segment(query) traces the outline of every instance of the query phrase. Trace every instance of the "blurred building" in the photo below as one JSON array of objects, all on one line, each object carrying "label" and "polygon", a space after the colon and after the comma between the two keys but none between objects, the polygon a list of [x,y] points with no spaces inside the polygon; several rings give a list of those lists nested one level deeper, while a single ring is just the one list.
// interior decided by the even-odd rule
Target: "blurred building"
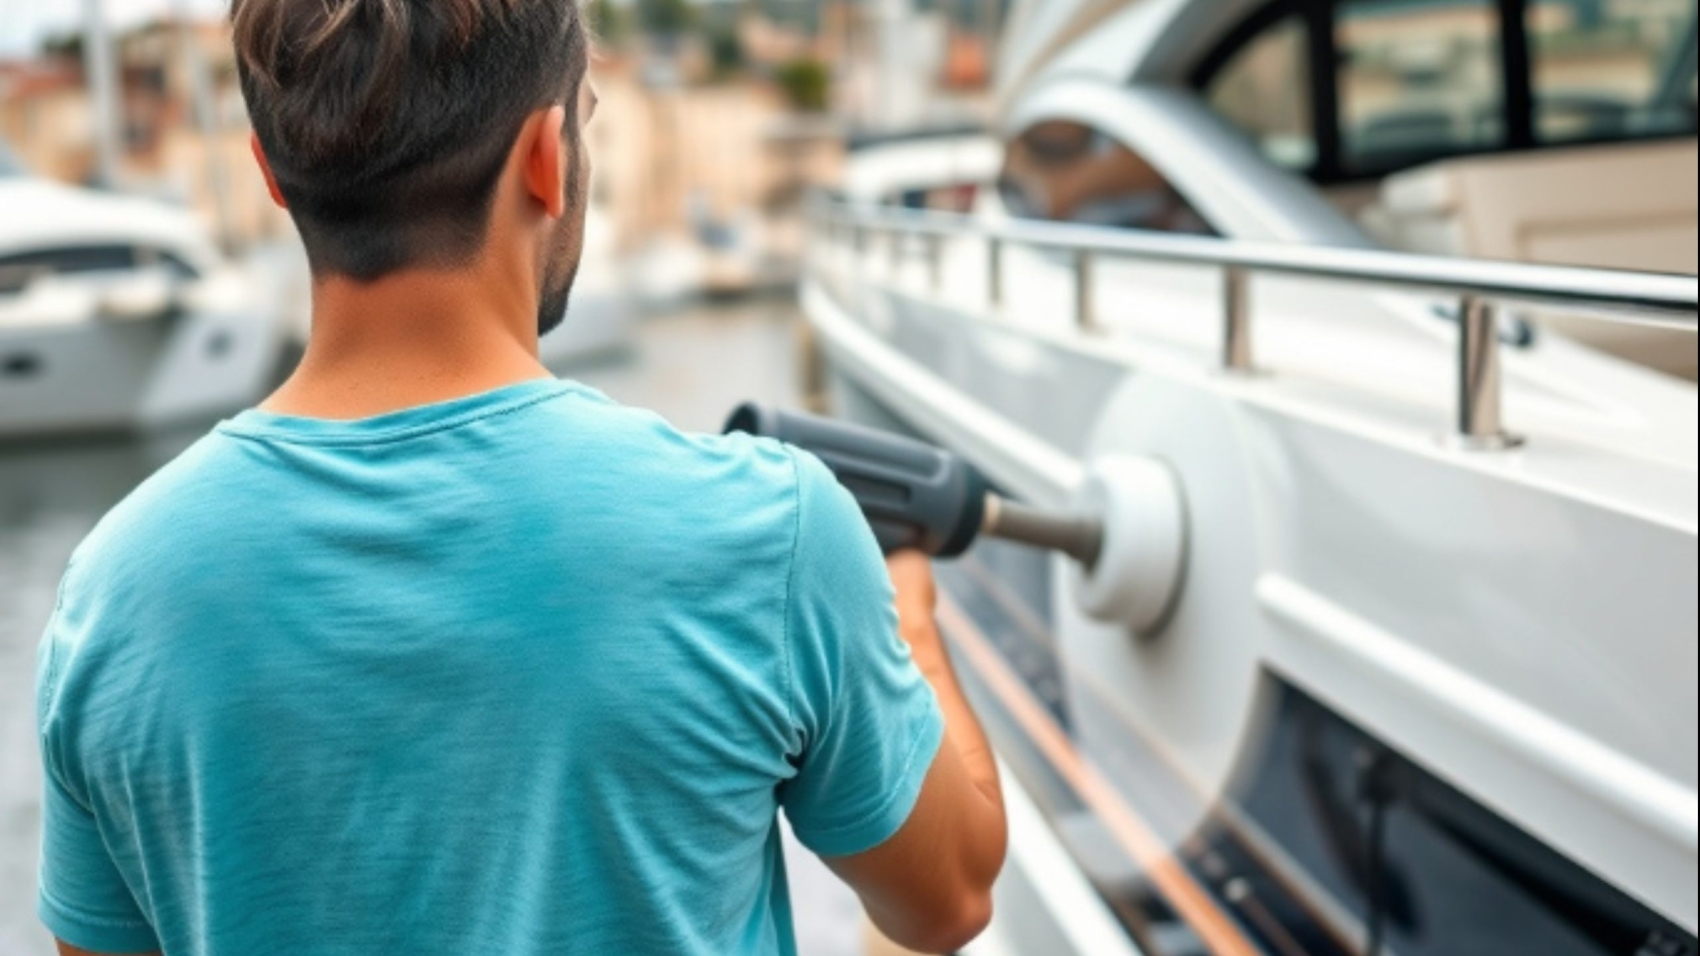
[{"label": "blurred building", "polygon": [[842,0],[826,4],[822,29],[832,54],[840,89],[836,102],[839,109],[861,132],[884,133],[917,129],[984,125],[991,115],[991,53],[1005,5],[1001,0],[868,0],[859,4]]},{"label": "blurred building", "polygon": [[614,224],[619,249],[633,251],[657,236],[680,235],[741,223],[783,233],[807,188],[837,182],[843,157],[843,137],[838,123],[828,115],[797,112],[773,84],[746,76],[701,85],[657,79],[636,57],[611,57],[598,62],[592,75],[602,104],[588,133],[594,165],[593,198]]},{"label": "blurred building", "polygon": [[[801,250],[800,203],[808,189],[840,182],[846,140],[853,134],[981,123],[989,105],[989,41],[967,10],[1001,10],[1001,0],[765,0],[751,3],[698,5],[689,24],[647,34],[637,21],[609,31],[592,70],[603,104],[589,135],[595,165],[594,198],[617,251],[631,255],[657,243],[694,244],[712,258],[741,260],[738,269],[782,272]],[[166,19],[114,36],[119,186],[190,204],[233,249],[289,237],[288,216],[273,205],[249,153],[249,127],[241,99],[227,23],[221,19],[183,23]],[[36,58],[0,63],[0,134],[35,173],[70,182],[92,182],[100,169],[95,108],[85,80],[80,36],[56,39]],[[617,3],[606,6],[633,20],[632,8]]]},{"label": "blurred building", "polygon": [[[221,20],[181,22],[162,20],[115,37],[120,185],[129,190],[190,204],[230,245],[244,245],[287,233],[288,217],[272,203],[249,152],[249,128],[238,85],[228,26]],[[0,63],[0,134],[34,173],[63,181],[85,183],[95,179],[97,126],[91,95],[85,81],[80,37],[58,39],[37,59]]]},{"label": "blurred building", "polygon": [[68,181],[82,181],[90,177],[94,164],[94,128],[91,105],[83,83],[82,68],[74,59],[60,58],[0,62],[0,133],[20,160],[42,174]]}]

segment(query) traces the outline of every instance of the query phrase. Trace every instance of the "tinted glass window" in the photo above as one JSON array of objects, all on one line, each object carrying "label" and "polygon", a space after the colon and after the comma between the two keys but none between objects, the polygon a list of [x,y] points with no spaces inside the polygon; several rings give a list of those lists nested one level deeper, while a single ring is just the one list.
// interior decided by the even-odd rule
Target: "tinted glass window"
[{"label": "tinted glass window", "polygon": [[1528,8],[1527,21],[1533,68],[1536,137],[1545,142],[1628,138],[1693,131],[1695,127],[1695,7],[1692,0],[1646,0],[1634,3],[1608,3],[1603,0],[1534,0]]},{"label": "tinted glass window", "polygon": [[1215,111],[1252,135],[1269,159],[1284,168],[1299,170],[1309,169],[1317,159],[1317,147],[1310,101],[1307,35],[1303,21],[1295,14],[1278,22],[1242,47],[1213,78],[1206,93],[1210,104]]},{"label": "tinted glass window", "polygon": [[184,279],[195,279],[200,274],[196,268],[180,257],[170,252],[160,251],[157,255],[157,263],[165,267],[175,278]]},{"label": "tinted glass window", "polygon": [[1024,217],[1170,232],[1211,233],[1210,227],[1153,166],[1117,141],[1085,125],[1064,121],[1038,123],[1010,144],[999,187],[1012,214]]},{"label": "tinted glass window", "polygon": [[1394,169],[1445,155],[1489,149],[1505,144],[1504,94],[1499,45],[1499,20],[1494,3],[1465,0],[1351,0],[1338,5],[1335,36],[1338,52],[1342,159],[1347,171],[1365,173]]},{"label": "tinted glass window", "polygon": [[0,256],[0,292],[14,293],[20,291],[36,278],[45,275],[103,272],[133,269],[138,264],[137,252],[133,247],[122,245],[92,245],[35,250]]}]

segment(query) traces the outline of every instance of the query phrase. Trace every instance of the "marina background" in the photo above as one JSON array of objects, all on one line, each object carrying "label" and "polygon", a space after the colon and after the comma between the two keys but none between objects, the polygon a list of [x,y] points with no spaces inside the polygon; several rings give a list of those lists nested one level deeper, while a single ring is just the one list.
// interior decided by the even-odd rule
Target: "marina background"
[{"label": "marina background", "polygon": [[[1026,501],[1066,501],[1067,482],[1114,456],[1165,456],[1186,488],[1186,581],[1159,638],[1086,613],[1062,560],[992,541],[941,571],[950,635],[1028,822],[1011,911],[971,956],[1315,954],[1694,954],[1694,825],[1695,0],[589,0],[600,43],[591,73],[603,105],[587,136],[595,168],[585,261],[565,324],[541,344],[549,367],[692,429],[714,430],[739,400],[818,409],[941,444]],[[305,257],[254,168],[221,0],[0,0],[0,956],[46,956],[33,913],[39,782],[31,703],[34,651],[70,551],[105,510],[222,416],[255,400],[290,370],[310,332]],[[855,899],[801,855],[792,860],[804,956],[867,956]],[[1634,779],[1679,820],[1646,845],[1614,838],[1647,822],[1607,799]],[[1375,646],[1434,667],[1354,670],[1349,652]],[[1570,757],[1578,739],[1605,753],[1606,764]],[[1500,289],[1559,289],[1524,301],[1470,285]],[[1151,823],[1150,846],[1125,838],[1130,821]],[[810,206],[830,194],[881,207]],[[1438,698],[1420,678],[1456,676]]]}]

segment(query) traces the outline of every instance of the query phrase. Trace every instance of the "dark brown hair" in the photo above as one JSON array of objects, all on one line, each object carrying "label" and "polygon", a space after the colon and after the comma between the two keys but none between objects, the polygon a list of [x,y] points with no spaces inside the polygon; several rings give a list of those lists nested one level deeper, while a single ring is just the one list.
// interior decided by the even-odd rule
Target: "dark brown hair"
[{"label": "dark brown hair", "polygon": [[552,104],[567,106],[569,136],[576,135],[578,91],[586,70],[588,41],[575,0],[233,0],[232,15],[240,81],[256,133],[316,270],[368,281],[405,267],[459,265],[476,254],[484,240],[497,178],[527,115]]}]

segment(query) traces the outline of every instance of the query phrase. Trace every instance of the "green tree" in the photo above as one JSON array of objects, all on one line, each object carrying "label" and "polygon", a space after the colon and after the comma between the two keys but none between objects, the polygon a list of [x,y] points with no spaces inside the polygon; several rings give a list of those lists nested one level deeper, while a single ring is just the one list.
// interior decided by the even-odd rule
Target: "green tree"
[{"label": "green tree", "polygon": [[816,59],[805,57],[781,65],[776,71],[774,77],[794,109],[809,112],[821,112],[826,110],[829,104],[831,81],[830,73],[825,65]]},{"label": "green tree", "polygon": [[744,67],[744,55],[741,41],[736,32],[735,26],[728,24],[722,24],[709,31],[707,37],[708,49],[713,70],[716,76],[724,77],[739,73]]},{"label": "green tree", "polygon": [[69,58],[80,59],[83,53],[84,43],[84,35],[79,31],[73,31],[49,36],[43,42],[41,48],[44,55],[51,58]]},{"label": "green tree", "polygon": [[608,44],[617,45],[623,41],[629,28],[625,11],[613,0],[590,0],[585,9],[589,25],[599,38]]},{"label": "green tree", "polygon": [[695,10],[687,0],[637,0],[636,7],[637,20],[646,32],[668,36],[677,36],[689,30],[695,22]]}]

